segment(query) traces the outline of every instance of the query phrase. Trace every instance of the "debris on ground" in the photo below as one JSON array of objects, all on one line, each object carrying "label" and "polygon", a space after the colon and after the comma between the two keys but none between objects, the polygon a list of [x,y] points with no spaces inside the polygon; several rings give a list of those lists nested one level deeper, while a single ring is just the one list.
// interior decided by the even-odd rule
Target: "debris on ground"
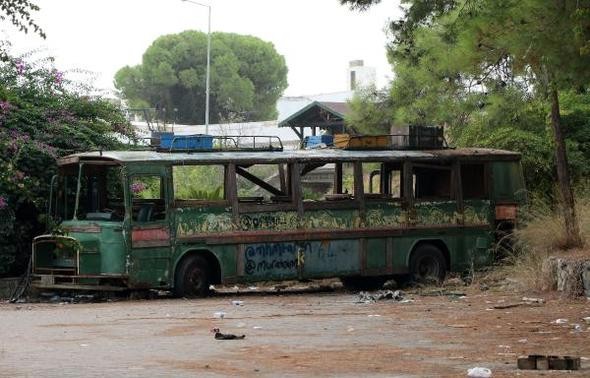
[{"label": "debris on ground", "polygon": [[543,305],[545,300],[533,298],[526,298],[526,297],[520,302],[510,303],[506,304],[502,304],[496,305],[491,308],[496,309],[505,309],[523,306],[537,307]]},{"label": "debris on ground", "polygon": [[359,295],[359,299],[357,303],[371,303],[376,302],[382,300],[392,300],[400,302],[404,300],[405,294],[403,291],[399,290],[392,291],[390,290],[383,291],[378,291],[374,293],[360,291],[358,295]]},{"label": "debris on ground", "polygon": [[553,324],[564,324],[568,322],[568,319],[560,318],[558,319],[557,319],[551,322]]},{"label": "debris on ground", "polygon": [[541,298],[534,298],[524,297],[523,296],[522,301],[528,303],[533,303],[544,304],[545,302],[545,300]]},{"label": "debris on ground", "polygon": [[215,339],[220,340],[233,340],[244,339],[246,335],[241,335],[227,334],[221,333],[219,328],[215,328],[210,331],[215,334],[214,335]]},{"label": "debris on ground", "polygon": [[241,306],[245,303],[241,300],[232,300],[231,303],[236,306]]},{"label": "debris on ground", "polygon": [[226,314],[226,313],[222,311],[218,311],[213,314],[214,316],[214,318],[223,319],[224,319],[224,318]]},{"label": "debris on ground", "polygon": [[466,297],[466,293],[457,291],[450,291],[443,289],[437,289],[433,290],[423,291],[418,294],[421,296],[441,296],[458,297],[456,298],[462,297]]},{"label": "debris on ground", "polygon": [[467,375],[468,377],[479,378],[488,378],[492,376],[492,372],[489,368],[481,367],[473,367],[475,368],[468,369]]},{"label": "debris on ground", "polygon": [[517,368],[523,370],[579,370],[581,366],[581,358],[579,357],[566,356],[560,357],[560,356],[530,355],[517,358]]}]

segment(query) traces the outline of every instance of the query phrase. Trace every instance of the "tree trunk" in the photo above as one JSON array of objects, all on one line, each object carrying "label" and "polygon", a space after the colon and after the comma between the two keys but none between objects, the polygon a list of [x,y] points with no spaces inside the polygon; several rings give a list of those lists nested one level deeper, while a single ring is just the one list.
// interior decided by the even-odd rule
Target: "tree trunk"
[{"label": "tree trunk", "polygon": [[550,94],[551,98],[551,121],[554,134],[557,175],[565,223],[566,239],[566,248],[570,248],[579,247],[583,245],[576,213],[574,197],[571,185],[565,143],[562,130],[558,94],[557,89],[552,89]]}]

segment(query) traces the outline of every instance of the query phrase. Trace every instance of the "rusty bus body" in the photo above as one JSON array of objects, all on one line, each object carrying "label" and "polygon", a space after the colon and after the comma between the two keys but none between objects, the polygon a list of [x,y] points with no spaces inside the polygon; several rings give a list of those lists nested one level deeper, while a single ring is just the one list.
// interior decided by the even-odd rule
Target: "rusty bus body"
[{"label": "rusty bus body", "polygon": [[[142,151],[93,152],[70,155],[59,160],[59,175],[52,188],[51,213],[60,220],[64,235],[41,235],[33,243],[33,284],[38,287],[118,290],[152,288],[174,290],[178,295],[193,296],[206,295],[210,284],[330,277],[341,277],[347,283],[365,283],[390,277],[411,274],[418,278],[429,276],[442,279],[446,271],[457,271],[490,263],[495,232],[498,228],[509,229],[516,223],[518,207],[524,199],[524,186],[519,153],[487,149],[452,149],[420,151],[352,151],[327,149],[276,152],[170,152]],[[331,172],[333,183],[328,193],[311,192],[302,186],[306,175],[320,167]],[[198,188],[213,180],[218,186],[215,194]],[[274,180],[259,174],[259,166],[274,170]]]}]

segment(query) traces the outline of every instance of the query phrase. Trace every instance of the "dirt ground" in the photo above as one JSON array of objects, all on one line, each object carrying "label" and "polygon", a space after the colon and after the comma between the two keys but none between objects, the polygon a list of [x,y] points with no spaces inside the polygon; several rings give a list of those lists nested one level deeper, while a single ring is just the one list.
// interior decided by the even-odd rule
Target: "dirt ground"
[{"label": "dirt ground", "polygon": [[[590,376],[590,327],[582,318],[590,316],[590,300],[563,300],[553,294],[536,295],[545,300],[545,304],[525,304],[514,307],[506,306],[522,302],[523,294],[472,287],[442,291],[406,292],[405,301],[384,300],[373,303],[358,303],[359,295],[339,290],[333,292],[285,294],[247,294],[231,292],[200,300],[172,299],[132,300],[79,304],[42,303],[0,304],[0,377],[75,376],[181,377],[188,376],[398,376],[403,377],[466,376],[468,367],[488,367],[495,377],[522,376]],[[574,372],[516,370],[516,357],[530,354],[582,356],[582,370]],[[247,335],[244,340],[215,340],[211,328],[220,328],[222,332]],[[554,324],[556,319],[568,319],[564,324]]]}]

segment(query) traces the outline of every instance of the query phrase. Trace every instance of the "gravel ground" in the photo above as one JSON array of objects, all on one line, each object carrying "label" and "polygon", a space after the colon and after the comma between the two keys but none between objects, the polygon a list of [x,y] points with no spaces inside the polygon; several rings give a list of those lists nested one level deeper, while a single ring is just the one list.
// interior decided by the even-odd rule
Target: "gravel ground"
[{"label": "gravel ground", "polygon": [[[462,295],[429,295],[407,294],[405,302],[386,300],[370,303],[358,303],[359,295],[339,291],[327,293],[263,294],[227,293],[200,300],[172,299],[134,300],[79,304],[58,304],[40,303],[0,304],[0,377],[107,376],[145,377],[244,376],[398,376],[402,377],[465,376],[468,368],[479,366],[491,369],[494,377],[511,376],[590,376],[590,326],[582,320],[590,315],[590,300],[565,301],[549,294],[542,295],[545,303],[502,308],[522,301],[522,295],[467,288]],[[516,370],[516,357],[530,354],[573,355],[582,357],[582,370],[574,372]],[[247,336],[244,340],[215,340],[211,328],[220,328],[222,332]],[[559,318],[568,319],[562,324],[551,323]],[[242,301],[241,305],[233,304],[234,300]]]}]

